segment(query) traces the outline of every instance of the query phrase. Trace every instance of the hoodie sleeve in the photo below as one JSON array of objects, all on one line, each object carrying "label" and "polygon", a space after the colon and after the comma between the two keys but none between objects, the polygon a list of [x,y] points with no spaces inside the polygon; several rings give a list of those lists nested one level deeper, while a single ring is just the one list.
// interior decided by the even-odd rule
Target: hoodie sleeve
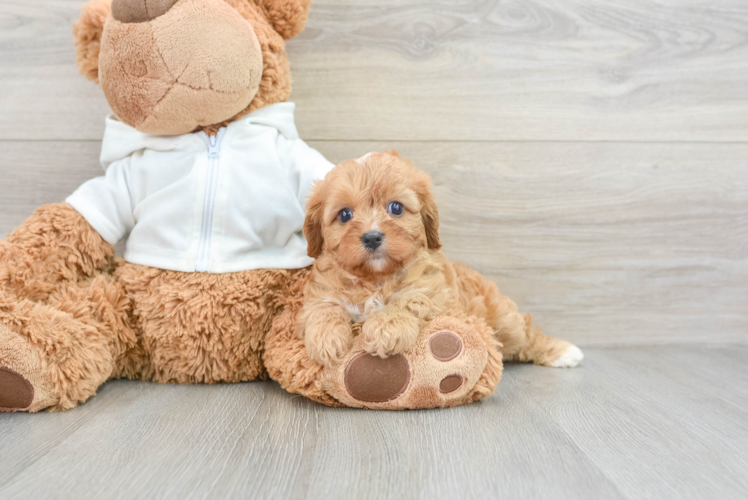
[{"label": "hoodie sleeve", "polygon": [[324,178],[327,173],[335,166],[324,157],[321,153],[310,147],[302,139],[294,139],[289,142],[285,161],[289,170],[289,175],[301,206],[305,207],[311,186],[314,181]]},{"label": "hoodie sleeve", "polygon": [[66,202],[78,211],[107,242],[114,245],[131,231],[135,224],[132,203],[127,181],[127,168],[130,157],[110,164],[104,176],[92,179],[86,182],[67,198]]}]

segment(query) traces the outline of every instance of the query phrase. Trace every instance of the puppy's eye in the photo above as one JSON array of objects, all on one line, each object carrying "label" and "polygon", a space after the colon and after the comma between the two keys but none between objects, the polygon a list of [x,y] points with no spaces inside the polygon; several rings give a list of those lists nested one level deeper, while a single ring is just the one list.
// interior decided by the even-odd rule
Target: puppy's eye
[{"label": "puppy's eye", "polygon": [[404,210],[404,208],[402,204],[398,202],[395,201],[390,203],[388,208],[388,212],[393,215],[398,216],[402,215]]},{"label": "puppy's eye", "polygon": [[347,208],[344,208],[339,212],[338,217],[339,222],[343,223],[344,224],[351,220],[353,215],[351,209]]}]

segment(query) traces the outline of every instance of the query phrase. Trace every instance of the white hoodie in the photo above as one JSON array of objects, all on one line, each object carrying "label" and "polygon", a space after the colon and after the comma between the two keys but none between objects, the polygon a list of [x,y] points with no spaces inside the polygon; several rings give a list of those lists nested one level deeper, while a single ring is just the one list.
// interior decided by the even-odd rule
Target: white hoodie
[{"label": "white hoodie", "polygon": [[155,136],[142,133],[111,116],[107,118],[101,156],[106,175],[86,182],[66,200],[112,245],[128,235],[124,257],[129,262],[175,271],[221,273],[267,268],[301,268],[310,264],[303,235],[304,207],[311,183],[324,176],[334,166],[299,138],[294,122],[294,103],[279,103],[256,111],[222,129],[215,138],[201,132],[176,136]]}]

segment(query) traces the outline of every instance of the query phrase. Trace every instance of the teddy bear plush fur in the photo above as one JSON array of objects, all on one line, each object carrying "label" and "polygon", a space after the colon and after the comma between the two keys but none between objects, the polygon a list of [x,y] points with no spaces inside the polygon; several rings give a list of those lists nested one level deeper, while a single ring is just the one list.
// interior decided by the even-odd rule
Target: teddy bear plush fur
[{"label": "teddy bear plush fur", "polygon": [[[267,377],[261,357],[265,335],[285,304],[291,290],[305,270],[270,269],[218,274],[175,272],[114,260],[114,250],[75,209],[64,203],[42,206],[0,244],[0,411],[66,410],[88,400],[107,379],[124,377],[159,382],[190,383],[239,382]],[[98,0],[86,4],[74,27],[78,66],[87,78],[101,83],[108,101],[121,120],[151,134],[177,134],[201,129],[213,135],[220,127],[262,107],[287,100],[291,89],[291,76],[284,41],[303,30],[310,0],[237,0],[115,1],[115,19],[110,1]],[[214,54],[215,58],[197,58],[197,54]],[[117,74],[117,68],[128,68],[128,74]]]},{"label": "teddy bear plush fur", "polygon": [[159,382],[190,383],[238,382],[267,377],[261,357],[265,335],[275,317],[283,310],[287,296],[304,270],[264,270],[222,274],[184,273],[164,270],[113,260],[114,250],[74,209],[62,203],[41,207],[0,245],[0,408],[8,410],[70,409],[92,396],[105,380],[122,377]]},{"label": "teddy bear plush fur", "polygon": [[[403,357],[380,358],[363,352],[359,336],[348,354],[334,367],[324,367],[311,360],[294,328],[310,269],[258,269],[223,273],[183,272],[136,264],[115,257],[114,247],[70,204],[58,203],[40,207],[0,245],[0,411],[57,411],[73,408],[93,396],[100,385],[113,377],[168,383],[213,383],[249,381],[271,377],[287,389],[328,405],[394,409],[453,406],[473,401],[491,394],[502,373],[501,352],[491,329],[477,317],[439,316],[426,325],[414,347]],[[74,29],[80,73],[99,84],[119,121],[151,137],[200,132],[215,137],[220,129],[250,114],[289,99],[291,76],[284,41],[297,35],[305,24],[310,0],[113,0],[95,0],[85,5]],[[458,372],[461,391],[452,389]]]}]

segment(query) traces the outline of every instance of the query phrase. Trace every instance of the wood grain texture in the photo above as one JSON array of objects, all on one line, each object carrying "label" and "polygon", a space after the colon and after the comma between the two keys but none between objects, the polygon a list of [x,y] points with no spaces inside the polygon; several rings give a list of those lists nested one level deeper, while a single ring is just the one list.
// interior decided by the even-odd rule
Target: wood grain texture
[{"label": "wood grain texture", "polygon": [[714,393],[714,385],[725,387],[748,377],[748,367],[734,360],[748,356],[747,347],[700,348],[672,347],[592,349],[579,369],[565,370],[510,364],[496,394],[476,405],[446,410],[393,412],[329,409],[283,392],[273,383],[208,386],[167,386],[125,381],[108,383],[89,404],[62,414],[0,414],[0,497],[5,498],[228,498],[445,498],[674,499],[742,499],[748,494],[748,406],[745,401]]},{"label": "wood grain texture", "polygon": [[[526,311],[532,312],[547,333],[571,340],[585,346],[678,343],[748,342],[748,144],[534,143],[408,143],[397,144],[401,154],[432,174],[441,217],[441,235],[448,257],[469,263],[494,281]],[[40,204],[64,200],[83,180],[100,174],[98,142],[40,142],[29,148],[27,144],[6,143],[4,159],[23,168],[1,170],[7,189],[0,200],[0,232],[12,230]],[[336,162],[392,146],[385,142],[311,141],[311,145]]]},{"label": "wood grain texture", "polygon": [[[298,121],[303,138],[330,140],[541,140],[748,141],[748,4],[742,0],[623,0],[616,2],[601,0],[445,0],[425,2],[410,0],[314,0],[306,32],[288,44],[295,84],[292,99],[299,103]],[[1,0],[0,13],[0,139],[100,139],[107,106],[100,89],[77,74],[74,61],[71,27],[83,0]]]},{"label": "wood grain texture", "polygon": [[[471,264],[491,278],[550,333],[588,347],[582,367],[570,371],[510,364],[496,394],[478,404],[449,410],[390,413],[325,408],[266,383],[211,386],[167,386],[121,381],[105,384],[99,395],[81,407],[63,414],[0,414],[0,498],[374,498],[743,499],[748,497],[748,153],[748,4],[742,0],[366,0],[314,0],[307,31],[288,44],[294,78],[300,135],[334,162],[393,147],[433,175],[447,255]],[[107,105],[99,88],[76,73],[71,27],[84,0],[0,0],[0,234],[11,231],[40,204],[61,201],[85,180],[102,173],[97,161]]]},{"label": "wood grain texture", "polygon": [[69,142],[0,142],[4,150],[8,152],[0,162],[0,185],[2,192],[0,199],[0,237],[3,237],[31,215],[36,208],[43,204],[61,202],[85,181],[105,173],[98,160],[101,147],[101,141],[71,141]]}]

